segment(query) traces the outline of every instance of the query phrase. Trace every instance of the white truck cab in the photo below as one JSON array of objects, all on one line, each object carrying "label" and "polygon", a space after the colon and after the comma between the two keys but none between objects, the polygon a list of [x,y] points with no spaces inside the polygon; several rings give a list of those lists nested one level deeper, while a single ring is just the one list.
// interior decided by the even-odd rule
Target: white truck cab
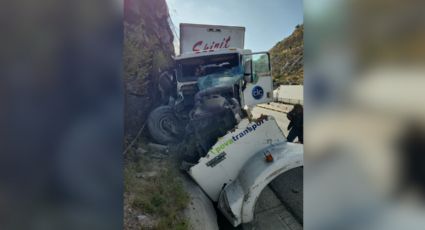
[{"label": "white truck cab", "polygon": [[273,84],[272,80],[269,54],[265,52],[252,53],[250,49],[243,49],[245,28],[241,27],[186,24],[180,24],[180,54],[174,58],[174,65],[172,73],[166,72],[160,76],[159,82],[166,82],[166,86],[173,86],[161,91],[172,91],[173,95],[168,102],[152,111],[148,119],[148,128],[153,139],[160,144],[178,143],[187,133],[187,125],[194,120],[207,119],[208,115],[217,114],[224,117],[228,109],[232,110],[235,114],[236,123],[247,115],[239,108],[251,107],[257,104],[271,102],[273,98]]},{"label": "white truck cab", "polygon": [[[269,53],[265,52],[252,53],[250,49],[230,48],[225,49],[185,53],[175,57],[177,88],[181,98],[183,97],[184,87],[188,88],[200,85],[199,78],[206,77],[201,83],[201,89],[219,85],[232,85],[237,84],[241,85],[239,93],[242,107],[271,102],[273,99],[273,83],[271,73]],[[216,70],[222,72],[222,69],[228,69],[229,76],[222,76],[214,82],[214,66]],[[196,71],[198,66],[206,71],[204,74],[200,73],[196,77]],[[207,75],[212,75],[209,79]]]}]

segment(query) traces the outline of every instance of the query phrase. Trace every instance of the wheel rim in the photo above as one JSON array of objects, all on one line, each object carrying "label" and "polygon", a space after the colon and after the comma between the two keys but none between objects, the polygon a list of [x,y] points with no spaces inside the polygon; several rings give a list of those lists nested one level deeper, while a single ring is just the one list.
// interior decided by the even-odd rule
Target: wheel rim
[{"label": "wheel rim", "polygon": [[178,135],[178,130],[176,126],[177,122],[176,119],[172,118],[173,117],[165,116],[167,117],[163,117],[160,121],[160,129],[165,131],[169,133],[174,135]]}]

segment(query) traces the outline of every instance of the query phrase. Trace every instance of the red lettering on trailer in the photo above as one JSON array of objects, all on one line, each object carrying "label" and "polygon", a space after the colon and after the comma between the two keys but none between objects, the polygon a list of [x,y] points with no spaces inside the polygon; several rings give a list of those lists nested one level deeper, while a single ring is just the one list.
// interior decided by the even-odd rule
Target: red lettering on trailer
[{"label": "red lettering on trailer", "polygon": [[220,42],[212,41],[210,45],[209,43],[204,43],[204,41],[198,41],[193,45],[192,50],[192,51],[197,52],[202,50],[206,51],[216,49],[225,48],[229,48],[230,46],[229,41],[230,43],[231,37],[232,36],[230,36],[223,38],[224,39]]},{"label": "red lettering on trailer", "polygon": [[230,35],[226,40],[225,44],[225,48],[229,48],[229,44],[228,44],[231,38]]},{"label": "red lettering on trailer", "polygon": [[200,51],[199,47],[198,49],[197,47],[202,45],[203,41],[199,41],[197,42],[193,45],[193,46],[192,50],[195,51]]}]

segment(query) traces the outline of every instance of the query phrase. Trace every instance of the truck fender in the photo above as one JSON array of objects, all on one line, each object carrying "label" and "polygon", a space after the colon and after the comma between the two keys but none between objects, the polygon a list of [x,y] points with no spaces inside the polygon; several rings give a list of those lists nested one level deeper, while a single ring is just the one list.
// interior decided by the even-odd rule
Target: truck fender
[{"label": "truck fender", "polygon": [[[269,183],[278,176],[294,168],[303,166],[303,145],[285,142],[270,147],[259,152],[252,156],[243,167],[238,175],[237,179],[226,185],[221,192],[218,203],[218,207],[224,215],[235,227],[242,223],[246,223],[251,222],[254,218],[254,211],[256,202],[262,191]],[[265,161],[265,154],[271,154],[273,158],[272,162]]]}]

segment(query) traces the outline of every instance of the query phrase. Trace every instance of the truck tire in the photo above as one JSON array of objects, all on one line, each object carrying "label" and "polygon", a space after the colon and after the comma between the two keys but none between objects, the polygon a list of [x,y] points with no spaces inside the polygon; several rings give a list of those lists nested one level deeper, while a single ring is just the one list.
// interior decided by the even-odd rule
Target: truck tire
[{"label": "truck tire", "polygon": [[179,120],[175,114],[174,109],[170,106],[160,106],[153,110],[149,115],[147,123],[150,135],[156,142],[160,144],[164,144],[177,143],[181,141],[184,135],[184,128]]}]

